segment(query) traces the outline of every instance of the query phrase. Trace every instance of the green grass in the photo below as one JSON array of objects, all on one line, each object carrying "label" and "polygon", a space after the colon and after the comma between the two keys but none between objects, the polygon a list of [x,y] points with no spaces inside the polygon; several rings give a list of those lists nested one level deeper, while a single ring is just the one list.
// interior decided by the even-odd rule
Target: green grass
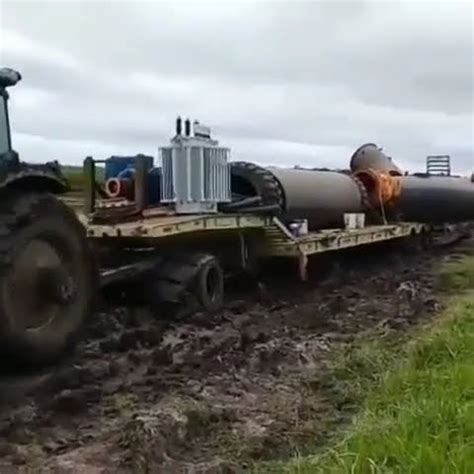
[{"label": "green grass", "polygon": [[[85,181],[82,167],[70,166],[63,166],[62,171],[65,177],[68,181],[71,187],[71,191],[76,192],[82,191],[84,189]],[[104,177],[104,168],[97,165],[96,170],[96,180],[100,182]]]},{"label": "green grass", "polygon": [[425,474],[450,473],[474,474],[474,256],[465,256],[460,260],[447,264],[441,273],[442,290],[451,294],[449,306],[433,327],[424,330],[410,343],[398,348],[397,352],[376,342],[366,344],[356,349],[345,362],[338,365],[339,375],[352,386],[352,394],[356,399],[370,392],[362,410],[348,433],[340,443],[313,456],[297,459],[274,470],[292,473],[415,473]]},{"label": "green grass", "polygon": [[83,173],[75,173],[67,172],[69,173],[65,173],[65,177],[69,183],[71,187],[71,191],[82,191],[84,188],[84,178],[82,174]]}]

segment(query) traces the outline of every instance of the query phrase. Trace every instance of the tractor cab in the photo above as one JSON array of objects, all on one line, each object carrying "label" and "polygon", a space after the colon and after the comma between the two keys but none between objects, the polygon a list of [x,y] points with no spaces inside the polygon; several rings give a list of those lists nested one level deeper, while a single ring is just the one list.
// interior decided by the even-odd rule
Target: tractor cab
[{"label": "tractor cab", "polygon": [[1,162],[13,160],[18,160],[17,154],[12,151],[11,135],[8,110],[8,100],[9,96],[6,88],[16,85],[21,79],[21,74],[11,68],[1,68],[0,71],[0,158]]}]

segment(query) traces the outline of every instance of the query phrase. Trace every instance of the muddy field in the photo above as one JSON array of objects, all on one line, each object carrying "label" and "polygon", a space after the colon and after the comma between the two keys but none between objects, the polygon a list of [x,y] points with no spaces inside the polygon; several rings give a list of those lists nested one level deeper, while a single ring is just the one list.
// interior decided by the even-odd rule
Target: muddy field
[{"label": "muddy field", "polygon": [[[168,321],[144,310],[105,306],[92,317],[83,343],[72,358],[53,370],[42,374],[2,375],[0,382],[0,472],[114,473],[119,472],[239,472],[254,462],[271,458],[286,458],[309,445],[313,448],[325,442],[350,420],[354,407],[337,380],[328,376],[328,362],[355,341],[387,334],[402,335],[421,320],[433,317],[442,307],[434,285],[439,264],[456,253],[456,247],[443,247],[424,254],[390,244],[369,251],[346,253],[330,264],[322,260],[314,263],[324,276],[303,286],[273,275],[243,288],[234,288],[224,311],[212,316],[197,314],[182,322]],[[280,268],[280,277],[289,270]]]}]

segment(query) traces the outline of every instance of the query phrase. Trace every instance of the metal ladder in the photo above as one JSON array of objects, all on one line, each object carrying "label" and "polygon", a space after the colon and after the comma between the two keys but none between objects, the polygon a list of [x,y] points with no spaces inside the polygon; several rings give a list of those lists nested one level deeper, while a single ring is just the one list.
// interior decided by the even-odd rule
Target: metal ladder
[{"label": "metal ladder", "polygon": [[450,156],[448,155],[434,155],[426,157],[426,173],[429,175],[434,175],[449,176],[451,175]]}]

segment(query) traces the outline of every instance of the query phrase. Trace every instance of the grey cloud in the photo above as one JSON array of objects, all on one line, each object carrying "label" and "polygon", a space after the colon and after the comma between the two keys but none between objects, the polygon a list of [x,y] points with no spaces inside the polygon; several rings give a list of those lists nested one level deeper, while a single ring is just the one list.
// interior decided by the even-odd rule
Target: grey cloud
[{"label": "grey cloud", "polygon": [[[42,46],[31,56],[8,44],[2,49],[2,62],[21,68],[25,80],[12,95],[25,98],[12,105],[16,127],[23,137],[34,136],[63,140],[65,150],[71,150],[72,141],[124,148],[153,149],[168,139],[176,113],[189,114],[215,125],[216,133],[244,154],[264,161],[297,162],[343,161],[349,158],[351,150],[362,142],[375,140],[408,167],[422,170],[426,153],[452,153],[455,167],[463,172],[473,168],[473,83],[472,4],[451,2],[431,4],[422,2],[332,2],[218,3],[87,2],[75,3],[3,2],[0,29]],[[43,98],[28,104],[27,97],[36,93]],[[51,48],[55,54],[40,54]]]},{"label": "grey cloud", "polygon": [[[215,76],[248,82],[271,83],[323,83],[350,87],[355,95],[379,103],[404,107],[416,107],[454,112],[472,112],[473,57],[472,40],[472,4],[465,2],[449,7],[441,3],[425,4],[425,9],[411,8],[407,2],[371,4],[349,2],[319,3],[282,3],[200,4],[126,3],[68,3],[49,5],[23,3],[16,6],[6,4],[6,18],[12,10],[13,25],[30,35],[55,45],[55,38],[61,38],[60,46],[73,54],[96,63],[97,67],[107,67],[122,75],[132,68],[164,73]],[[37,16],[30,13],[36,8],[42,12]],[[26,23],[21,12],[29,13]],[[450,92],[449,100],[445,100],[446,92]]]}]

